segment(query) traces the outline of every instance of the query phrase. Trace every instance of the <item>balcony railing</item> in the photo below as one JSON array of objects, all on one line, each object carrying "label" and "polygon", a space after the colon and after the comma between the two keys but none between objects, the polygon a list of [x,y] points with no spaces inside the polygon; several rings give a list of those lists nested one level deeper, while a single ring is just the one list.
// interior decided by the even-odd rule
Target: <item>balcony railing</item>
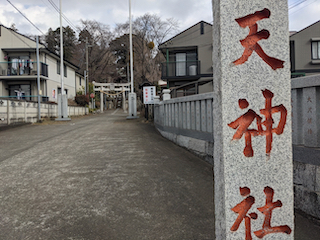
[{"label": "balcony railing", "polygon": [[[27,62],[29,61],[22,62],[16,61],[14,62],[0,62],[0,76],[22,76],[37,75],[37,62]],[[47,77],[48,77],[48,65],[44,63],[40,62],[40,75]]]},{"label": "balcony railing", "polygon": [[196,78],[200,73],[200,61],[179,61],[177,62],[165,62],[161,64],[162,76],[163,79],[173,78],[186,77],[192,77]]}]

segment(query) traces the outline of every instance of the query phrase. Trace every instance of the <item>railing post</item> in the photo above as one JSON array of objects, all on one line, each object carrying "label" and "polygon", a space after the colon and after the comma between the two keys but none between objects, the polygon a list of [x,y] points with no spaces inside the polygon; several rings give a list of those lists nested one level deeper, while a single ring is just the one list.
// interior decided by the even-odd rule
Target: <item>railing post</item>
[{"label": "railing post", "polygon": [[163,92],[163,99],[164,101],[167,100],[171,99],[170,93],[170,89],[164,89]]}]

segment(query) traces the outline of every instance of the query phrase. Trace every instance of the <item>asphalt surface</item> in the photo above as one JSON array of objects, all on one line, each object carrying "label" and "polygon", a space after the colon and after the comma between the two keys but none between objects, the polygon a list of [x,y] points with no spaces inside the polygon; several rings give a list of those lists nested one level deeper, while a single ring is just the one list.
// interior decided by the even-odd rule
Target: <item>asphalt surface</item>
[{"label": "asphalt surface", "polygon": [[[80,240],[119,239],[197,239],[202,240],[214,238],[213,181],[212,166],[184,149],[163,138],[155,129],[153,125],[140,119],[126,120],[126,114],[119,110],[78,118],[74,118],[69,122],[53,122],[21,126],[13,128],[0,129],[0,239],[68,239]],[[302,215],[296,213],[296,224],[295,239],[308,240],[319,239],[320,227]]]}]

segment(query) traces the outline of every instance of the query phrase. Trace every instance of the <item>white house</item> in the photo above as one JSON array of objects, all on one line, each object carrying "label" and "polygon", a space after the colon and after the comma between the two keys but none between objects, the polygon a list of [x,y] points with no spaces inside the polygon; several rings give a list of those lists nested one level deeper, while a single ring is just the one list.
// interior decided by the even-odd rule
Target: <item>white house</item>
[{"label": "white house", "polygon": [[[16,32],[0,24],[0,97],[9,97],[22,98],[28,100],[37,100],[37,71],[36,48],[36,41]],[[57,102],[57,96],[61,91],[60,66],[60,56],[48,50],[43,44],[39,44],[40,80],[40,94],[42,97],[42,101],[46,101]],[[84,83],[83,76],[75,71],[79,68],[70,62],[64,60],[64,88],[69,99],[70,98],[74,98],[76,92]]]}]

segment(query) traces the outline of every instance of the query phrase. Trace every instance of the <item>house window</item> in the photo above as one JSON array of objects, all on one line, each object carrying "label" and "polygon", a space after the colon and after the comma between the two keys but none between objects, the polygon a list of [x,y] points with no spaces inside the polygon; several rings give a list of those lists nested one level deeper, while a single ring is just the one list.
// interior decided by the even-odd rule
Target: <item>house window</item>
[{"label": "house window", "polygon": [[[61,94],[61,87],[58,87],[58,94]],[[64,89],[65,94],[68,95],[68,89]]]},{"label": "house window", "polygon": [[320,41],[312,41],[312,59],[320,59]]},{"label": "house window", "polygon": [[[60,62],[61,61],[57,60],[57,74],[61,75],[60,74]],[[64,63],[64,77],[67,77],[67,67]]]},{"label": "house window", "polygon": [[9,89],[9,95],[17,99],[19,99],[32,100],[30,99],[31,91],[31,85],[29,84],[23,84],[19,85],[9,85],[8,91]]},{"label": "house window", "polygon": [[186,53],[177,53],[176,56],[176,76],[185,76],[186,74]]},{"label": "house window", "polygon": [[57,60],[57,74],[61,75],[60,74],[60,61]]},{"label": "house window", "polygon": [[203,35],[204,33],[204,22],[201,22],[200,27],[200,34]]},{"label": "house window", "polygon": [[198,70],[197,69],[198,62],[197,59],[197,51],[195,50],[191,50],[181,53],[176,53],[175,56],[175,66],[176,72],[175,76],[184,76],[197,75]]},{"label": "house window", "polygon": [[64,65],[64,77],[67,77],[67,67],[68,66]]}]

